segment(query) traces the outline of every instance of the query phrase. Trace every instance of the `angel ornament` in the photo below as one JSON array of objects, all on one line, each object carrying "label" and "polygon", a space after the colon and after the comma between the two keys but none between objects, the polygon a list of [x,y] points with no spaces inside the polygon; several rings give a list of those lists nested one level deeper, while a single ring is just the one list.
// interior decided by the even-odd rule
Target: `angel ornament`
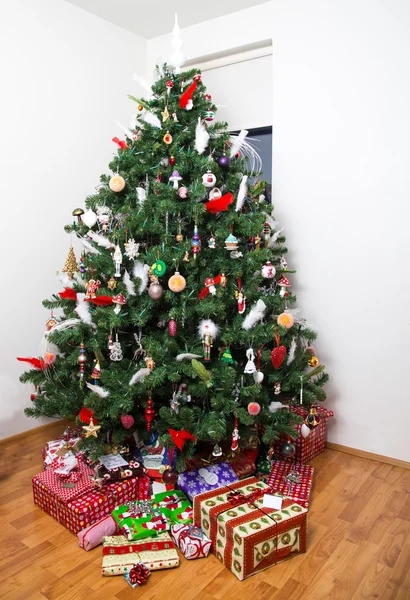
[{"label": "angel ornament", "polygon": [[253,348],[250,348],[246,351],[246,355],[248,359],[244,371],[245,374],[251,374],[255,372],[256,370],[255,362],[255,357],[254,353]]},{"label": "angel ornament", "polygon": [[121,277],[120,269],[122,262],[122,253],[119,245],[115,245],[115,250],[113,255],[113,259],[115,266],[116,270],[114,276],[114,277],[118,278]]}]

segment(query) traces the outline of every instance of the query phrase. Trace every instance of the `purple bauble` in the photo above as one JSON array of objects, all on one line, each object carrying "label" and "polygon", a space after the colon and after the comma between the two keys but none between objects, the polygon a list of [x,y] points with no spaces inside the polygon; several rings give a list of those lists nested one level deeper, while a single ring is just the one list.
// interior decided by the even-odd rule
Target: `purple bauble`
[{"label": "purple bauble", "polygon": [[231,160],[228,156],[224,155],[218,159],[218,163],[220,167],[224,168],[228,168],[230,166]]}]

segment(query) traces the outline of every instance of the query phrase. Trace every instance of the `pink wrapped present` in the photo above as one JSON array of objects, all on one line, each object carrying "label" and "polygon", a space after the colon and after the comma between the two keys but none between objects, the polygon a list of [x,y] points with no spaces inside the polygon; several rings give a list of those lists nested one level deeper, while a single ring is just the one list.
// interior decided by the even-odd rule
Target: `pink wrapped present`
[{"label": "pink wrapped present", "polygon": [[106,536],[112,536],[119,532],[117,524],[111,515],[108,515],[92,525],[80,531],[77,535],[79,540],[78,545],[82,548],[88,551],[103,543],[103,538]]},{"label": "pink wrapped present", "polygon": [[206,557],[210,550],[212,543],[210,539],[203,533],[202,529],[190,525],[180,524],[174,524],[171,529],[171,537],[180,550],[188,560]]}]

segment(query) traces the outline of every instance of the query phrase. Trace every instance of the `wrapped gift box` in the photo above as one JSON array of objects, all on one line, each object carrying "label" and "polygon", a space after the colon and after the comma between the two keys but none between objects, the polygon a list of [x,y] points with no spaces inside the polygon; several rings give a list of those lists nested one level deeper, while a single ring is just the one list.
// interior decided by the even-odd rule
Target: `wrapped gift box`
[{"label": "wrapped gift box", "polygon": [[188,497],[192,501],[195,496],[204,492],[215,489],[220,487],[237,481],[238,479],[230,464],[225,462],[201,468],[197,470],[183,473],[178,476],[178,486]]},{"label": "wrapped gift box", "polygon": [[117,523],[120,530],[129,541],[134,540],[142,539],[153,536],[162,531],[169,530],[173,523],[192,523],[192,507],[190,503],[183,492],[178,490],[158,494],[148,501],[131,503],[117,506],[111,514]]},{"label": "wrapped gift box", "polygon": [[[280,492],[285,496],[295,501],[303,507],[308,508],[314,472],[314,467],[306,465],[298,465],[296,470],[294,465],[280,461],[274,461],[270,473],[267,484],[274,489]],[[291,474],[294,469],[297,471],[299,482],[295,481]]]},{"label": "wrapped gift box", "polygon": [[189,525],[179,524],[174,524],[171,529],[171,536],[173,540],[183,554],[188,560],[207,557],[211,547],[211,541],[200,528]]},{"label": "wrapped gift box", "polygon": [[[307,438],[303,438],[300,434],[293,442],[296,447],[296,452],[294,457],[290,458],[282,457],[281,449],[285,440],[279,439],[273,446],[275,455],[279,460],[290,463],[303,464],[308,462],[325,450],[326,440],[327,418],[334,416],[334,412],[321,406],[317,406],[317,411],[320,417],[319,424],[312,430]],[[291,406],[290,410],[305,419],[309,411],[302,406]],[[297,424],[294,428],[300,433],[301,424]]]},{"label": "wrapped gift box", "polygon": [[46,489],[55,502],[67,503],[74,500],[87,493],[91,492],[94,488],[94,484],[90,479],[94,472],[88,465],[79,460],[76,469],[72,471],[65,476],[58,475],[54,470],[50,468],[40,473],[33,478],[33,489],[35,481],[38,487],[42,489]]},{"label": "wrapped gift box", "polygon": [[51,471],[43,471],[32,479],[34,503],[68,529],[75,534],[95,523],[108,514],[119,504],[138,499],[144,499],[148,497],[149,477],[132,478],[121,482],[109,484],[103,488],[86,492],[81,495],[75,494],[75,488],[69,490],[74,492],[70,498],[61,499],[46,482],[45,477]]},{"label": "wrapped gift box", "polygon": [[255,477],[251,477],[216,490],[203,493],[194,497],[194,524],[200,526],[212,541],[212,549],[219,560],[241,580],[291,557],[306,551],[307,510],[292,500],[282,497],[282,509],[275,509],[264,506],[263,496],[267,494],[279,497],[283,496],[276,492]]},{"label": "wrapped gift box", "polygon": [[72,429],[68,427],[63,434],[56,439],[50,441],[42,448],[41,452],[45,468],[47,468],[56,456],[58,451],[64,447],[68,448],[69,447],[74,448],[75,453],[75,447],[81,439],[82,430],[76,428]]},{"label": "wrapped gift box", "polygon": [[147,566],[150,570],[156,570],[172,568],[179,566],[179,558],[173,542],[169,534],[165,532],[154,538],[148,538],[142,541],[128,541],[125,536],[109,536],[104,538],[103,543],[102,576],[109,576],[122,575],[130,570],[136,562],[141,562]]}]

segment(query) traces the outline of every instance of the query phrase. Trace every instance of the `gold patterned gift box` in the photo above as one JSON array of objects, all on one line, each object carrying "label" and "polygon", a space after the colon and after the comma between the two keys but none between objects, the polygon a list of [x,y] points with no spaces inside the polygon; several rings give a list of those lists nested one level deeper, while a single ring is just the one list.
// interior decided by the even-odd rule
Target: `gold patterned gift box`
[{"label": "gold patterned gift box", "polygon": [[103,544],[102,575],[107,576],[122,575],[126,573],[138,562],[142,562],[151,570],[167,569],[179,566],[179,557],[169,533],[165,532],[153,537],[151,537],[138,541],[129,542],[125,536],[105,536]]},{"label": "gold patterned gift box", "polygon": [[263,506],[263,497],[265,493],[282,497],[254,476],[224,487],[197,495],[194,499],[194,524],[200,526],[212,542],[212,550],[220,561],[241,580],[283,561],[306,551],[307,510],[292,500],[283,497],[281,510],[276,510]]}]

